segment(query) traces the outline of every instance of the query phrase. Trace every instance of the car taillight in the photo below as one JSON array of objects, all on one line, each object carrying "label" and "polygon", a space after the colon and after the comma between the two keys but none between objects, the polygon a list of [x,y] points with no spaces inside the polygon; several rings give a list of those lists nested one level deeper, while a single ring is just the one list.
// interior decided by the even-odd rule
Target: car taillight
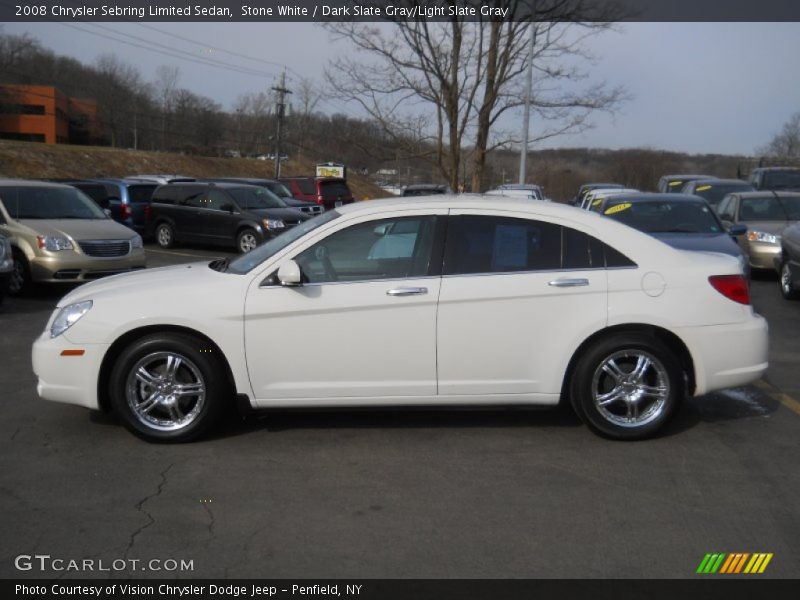
[{"label": "car taillight", "polygon": [[742,304],[747,305],[751,304],[748,282],[744,275],[718,275],[709,277],[709,282],[716,290],[729,299]]},{"label": "car taillight", "polygon": [[321,205],[324,204],[324,197],[322,194],[318,194],[316,199],[316,203]]},{"label": "car taillight", "polygon": [[127,204],[122,204],[121,202],[120,207],[120,218],[123,220],[127,219],[131,217],[131,213],[130,206]]},{"label": "car taillight", "polygon": [[151,208],[149,204],[148,204],[146,205],[145,205],[143,210],[144,218],[145,221],[149,221],[150,219]]}]

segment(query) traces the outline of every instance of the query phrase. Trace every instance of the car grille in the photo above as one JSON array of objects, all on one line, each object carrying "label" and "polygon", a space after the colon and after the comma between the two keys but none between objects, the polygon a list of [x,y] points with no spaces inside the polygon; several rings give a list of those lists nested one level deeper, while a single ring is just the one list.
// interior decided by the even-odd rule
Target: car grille
[{"label": "car grille", "polygon": [[313,214],[315,215],[320,213],[323,211],[323,207],[318,205],[313,205],[311,206],[304,206],[300,207],[300,210],[305,213]]},{"label": "car grille", "polygon": [[86,255],[96,257],[119,257],[124,256],[130,253],[130,242],[127,240],[80,240],[78,243],[81,249]]}]

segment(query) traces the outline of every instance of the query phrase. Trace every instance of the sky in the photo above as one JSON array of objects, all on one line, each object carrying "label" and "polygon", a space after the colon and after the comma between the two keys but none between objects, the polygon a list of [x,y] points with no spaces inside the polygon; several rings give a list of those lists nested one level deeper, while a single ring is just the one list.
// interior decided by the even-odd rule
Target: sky
[{"label": "sky", "polygon": [[[538,147],[652,148],[694,153],[751,154],[771,138],[800,106],[800,23],[627,23],[588,41],[585,45],[595,60],[582,66],[589,76],[585,83],[605,81],[609,86],[623,85],[630,97],[615,115],[595,114],[592,128],[584,133],[554,138]],[[183,23],[5,23],[1,31],[16,34],[27,32],[52,50],[92,64],[100,54],[112,52],[138,68],[145,79],[152,79],[159,64],[174,65],[180,67],[180,86],[213,99],[229,109],[240,94],[268,89],[274,85],[285,64],[289,89],[302,77],[321,82],[330,58],[352,51],[346,42],[332,40],[328,31],[313,23]],[[165,45],[201,58],[210,58],[258,72],[243,73],[199,64],[162,53]],[[361,116],[357,106],[328,98],[318,108],[324,112]],[[262,59],[258,62],[227,54],[223,50]],[[521,123],[520,114],[510,116],[505,126]],[[130,45],[102,36],[124,37]],[[535,137],[537,124],[534,118],[530,129]]]}]

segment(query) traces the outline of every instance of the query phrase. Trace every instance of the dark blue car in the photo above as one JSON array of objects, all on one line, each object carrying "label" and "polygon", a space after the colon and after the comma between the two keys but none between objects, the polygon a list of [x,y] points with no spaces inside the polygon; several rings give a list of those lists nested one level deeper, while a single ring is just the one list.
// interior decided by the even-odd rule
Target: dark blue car
[{"label": "dark blue car", "polygon": [[734,236],[746,233],[746,226],[735,225],[727,232],[716,214],[706,201],[696,196],[681,194],[648,193],[636,194],[629,194],[607,197],[597,212],[654,236],[673,247],[684,250],[715,252],[732,255],[739,259],[745,273],[749,278],[749,265]]},{"label": "dark blue car", "polygon": [[102,178],[71,182],[69,184],[79,189],[88,195],[103,208],[109,210],[113,219],[144,236],[149,218],[151,199],[158,183],[129,179]]}]

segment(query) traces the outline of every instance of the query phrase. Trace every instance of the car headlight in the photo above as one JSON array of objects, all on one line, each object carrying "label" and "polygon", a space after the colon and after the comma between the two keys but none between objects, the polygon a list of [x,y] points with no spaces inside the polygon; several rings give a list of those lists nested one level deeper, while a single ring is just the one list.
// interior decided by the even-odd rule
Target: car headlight
[{"label": "car headlight", "polygon": [[772,234],[765,232],[754,230],[750,230],[752,231],[748,231],[747,236],[748,241],[755,242],[761,242],[765,243],[776,244],[780,243],[780,236],[778,235]]},{"label": "car headlight", "polygon": [[262,222],[265,228],[268,230],[280,229],[285,228],[285,224],[282,220],[278,219],[263,219]]},{"label": "car headlight", "polygon": [[138,249],[143,248],[143,241],[141,235],[137,235],[131,239],[130,242],[130,246],[132,250],[134,249]]},{"label": "car headlight", "polygon": [[62,334],[84,316],[92,307],[94,301],[89,300],[72,304],[62,308],[58,313],[51,326],[50,331],[51,338],[54,338]]},{"label": "car headlight", "polygon": [[59,236],[37,236],[37,244],[40,249],[45,249],[49,251],[73,250],[73,246],[70,240],[65,237]]}]

